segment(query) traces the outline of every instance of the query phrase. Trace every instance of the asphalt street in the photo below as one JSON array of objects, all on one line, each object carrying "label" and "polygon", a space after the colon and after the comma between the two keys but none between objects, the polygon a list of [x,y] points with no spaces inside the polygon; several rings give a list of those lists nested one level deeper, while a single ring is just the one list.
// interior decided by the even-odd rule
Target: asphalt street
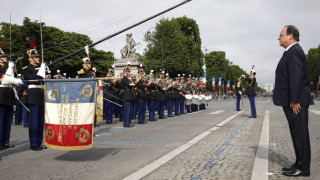
[{"label": "asphalt street", "polygon": [[248,99],[244,99],[242,111],[235,111],[235,99],[215,100],[209,103],[206,110],[195,112],[144,124],[137,124],[137,120],[132,120],[136,127],[130,128],[123,128],[122,123],[115,119],[116,124],[106,124],[105,121],[99,122],[100,127],[95,128],[94,146],[91,150],[75,151],[61,151],[50,149],[39,151],[30,150],[28,135],[28,129],[20,125],[12,124],[11,142],[16,148],[0,151],[0,180],[86,180],[90,179],[99,180],[141,179],[146,180],[175,180],[248,179],[320,179],[320,120],[320,105],[317,100],[314,106],[309,107],[309,127],[312,150],[311,176],[307,178],[289,178],[282,175],[281,167],[293,164],[294,158],[294,152],[287,122],[281,107],[274,106],[271,99],[267,97],[256,98],[257,118],[250,118],[250,108]]}]

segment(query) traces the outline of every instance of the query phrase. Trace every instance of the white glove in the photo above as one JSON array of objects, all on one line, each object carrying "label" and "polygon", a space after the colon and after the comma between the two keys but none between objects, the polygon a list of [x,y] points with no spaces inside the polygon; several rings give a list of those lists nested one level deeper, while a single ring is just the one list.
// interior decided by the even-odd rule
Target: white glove
[{"label": "white glove", "polygon": [[240,91],[237,92],[241,95],[242,95],[242,92]]},{"label": "white glove", "polygon": [[37,75],[42,76],[40,77],[45,78],[45,70],[46,66],[45,63],[42,63],[38,72]]},{"label": "white glove", "polygon": [[17,78],[16,78],[6,75],[5,74],[2,80],[1,84],[12,84],[19,85],[23,84],[22,80]]},{"label": "white glove", "polygon": [[242,79],[243,78],[247,77],[245,75],[241,75]]},{"label": "white glove", "polygon": [[10,61],[8,64],[8,68],[5,74],[8,75],[12,77],[14,77],[14,70],[13,70],[15,66],[15,64],[14,63]]}]

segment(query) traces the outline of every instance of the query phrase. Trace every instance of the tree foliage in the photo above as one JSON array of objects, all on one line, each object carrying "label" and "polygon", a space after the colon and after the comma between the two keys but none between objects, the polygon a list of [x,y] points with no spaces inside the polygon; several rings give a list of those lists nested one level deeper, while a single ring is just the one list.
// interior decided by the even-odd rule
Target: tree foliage
[{"label": "tree foliage", "polygon": [[146,70],[148,71],[152,69],[158,72],[162,69],[164,69],[169,73],[171,77],[175,77],[178,74],[191,74],[194,76],[201,75],[203,74],[202,67],[202,62],[203,54],[201,50],[201,40],[199,32],[199,28],[196,22],[192,19],[188,18],[184,16],[180,18],[162,19],[156,26],[154,31],[145,33],[145,41],[147,42],[147,46],[146,50],[144,54],[144,63],[146,66]]},{"label": "tree foliage", "polygon": [[317,48],[313,48],[309,49],[307,56],[308,70],[308,75],[309,81],[313,81],[315,84],[319,81],[320,69],[320,44]]}]

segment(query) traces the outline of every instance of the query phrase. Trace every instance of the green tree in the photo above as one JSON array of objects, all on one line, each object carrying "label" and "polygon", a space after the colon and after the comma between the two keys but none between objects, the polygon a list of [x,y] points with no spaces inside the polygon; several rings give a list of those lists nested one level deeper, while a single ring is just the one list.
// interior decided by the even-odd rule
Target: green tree
[{"label": "green tree", "polygon": [[[201,59],[203,55],[201,49],[201,41],[199,33],[199,28],[195,21],[186,17],[180,17],[182,18],[163,19],[155,26],[155,31],[151,33],[149,32],[145,33],[145,41],[147,42],[147,46],[146,50],[144,54],[145,58],[144,63],[146,66],[146,70],[149,71],[152,69],[158,72],[164,68],[168,73],[169,71],[171,77],[175,77],[178,74],[187,74],[198,75],[202,74],[201,64],[202,65]],[[164,61],[162,63],[162,56]]]},{"label": "green tree", "polygon": [[309,49],[308,53],[306,57],[307,57],[308,69],[308,75],[309,81],[313,81],[316,85],[319,80],[320,70],[320,44],[317,48],[313,48]]}]

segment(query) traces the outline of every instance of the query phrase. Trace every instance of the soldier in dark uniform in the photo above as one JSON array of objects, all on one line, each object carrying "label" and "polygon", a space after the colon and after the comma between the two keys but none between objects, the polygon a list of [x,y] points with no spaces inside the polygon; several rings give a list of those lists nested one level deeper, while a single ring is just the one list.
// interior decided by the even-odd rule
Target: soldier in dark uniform
[{"label": "soldier in dark uniform", "polygon": [[171,113],[173,113],[173,110],[174,106],[173,108],[175,101],[174,103],[175,98],[174,91],[174,87],[171,85],[169,85],[167,89],[167,98],[168,104],[167,109],[168,113],[168,117],[173,117],[175,116]]},{"label": "soldier in dark uniform", "polygon": [[[114,89],[114,84],[112,80],[107,80],[105,81],[104,82],[104,87],[103,85],[104,95],[103,112],[103,119],[106,119],[106,123],[108,124],[112,124],[113,122],[113,117],[114,107],[115,105],[111,102],[114,102],[115,98],[114,99],[115,94]],[[108,74],[107,72],[107,77],[113,77],[114,72],[113,69],[109,69]],[[108,100],[105,100],[106,99]]]},{"label": "soldier in dark uniform", "polygon": [[256,118],[257,116],[256,112],[255,99],[255,93],[256,95],[255,90],[256,79],[255,77],[256,73],[253,69],[252,71],[251,69],[250,76],[249,78],[245,78],[245,79],[247,82],[247,84],[246,93],[248,97],[250,102],[251,112],[251,116],[248,117],[250,118]]},{"label": "soldier in dark uniform", "polygon": [[236,109],[237,111],[241,111],[240,108],[240,103],[242,95],[242,91],[241,78],[239,78],[236,86],[235,89],[237,99],[236,104]]},{"label": "soldier in dark uniform", "polygon": [[176,76],[176,79],[174,89],[174,102],[175,116],[179,116],[180,114],[180,92],[178,88],[179,88],[180,75],[179,73],[177,78]]},{"label": "soldier in dark uniform", "polygon": [[124,101],[121,109],[123,113],[123,127],[131,127],[135,126],[131,124],[131,121],[132,117],[130,112],[131,108],[131,103],[133,99],[133,95],[131,89],[131,85],[130,87],[128,76],[130,75],[130,71],[129,67],[125,67],[123,71],[123,75],[124,75],[120,82],[121,92]]},{"label": "soldier in dark uniform", "polygon": [[153,79],[151,77],[149,81],[149,82],[147,86],[148,86],[148,90],[149,94],[148,92],[149,106],[149,121],[156,121],[155,115],[155,111],[157,96],[157,87],[158,89],[156,82],[154,83]]},{"label": "soldier in dark uniform", "polygon": [[186,94],[185,89],[185,85],[184,74],[180,81],[181,85],[179,86],[181,86],[180,89],[180,114],[186,114],[185,109],[185,96]]},{"label": "soldier in dark uniform", "polygon": [[[27,103],[30,111],[29,114],[29,137],[31,149],[35,151],[39,151],[46,148],[46,146],[42,145],[44,130],[44,92],[41,83],[29,83],[27,91]],[[29,65],[23,68],[22,74],[25,80],[30,80],[43,79],[46,75],[40,72],[45,72],[45,64],[41,64],[40,69],[38,70],[40,63],[40,56],[37,52],[34,44],[33,46],[34,49],[27,51]]]},{"label": "soldier in dark uniform", "polygon": [[158,94],[157,98],[158,104],[158,111],[159,119],[165,119],[164,111],[166,102],[166,88],[163,81],[163,75],[160,75],[160,78],[158,86],[159,86],[158,89]]},{"label": "soldier in dark uniform", "polygon": [[10,135],[11,129],[11,123],[13,120],[13,106],[15,103],[15,98],[14,93],[12,88],[12,84],[22,84],[22,81],[19,79],[18,81],[14,76],[13,70],[14,66],[13,62],[9,62],[9,66],[7,70],[6,65],[8,62],[7,56],[4,53],[0,45],[0,79],[2,80],[0,83],[0,150],[1,150],[14,147],[14,145],[9,144]]},{"label": "soldier in dark uniform", "polygon": [[79,71],[78,72],[78,78],[91,78],[91,72],[90,74],[91,66],[91,62],[89,58],[87,57],[85,58],[83,58],[82,61],[82,66],[83,68]]},{"label": "soldier in dark uniform", "polygon": [[142,71],[138,72],[141,74],[141,78],[137,78],[137,82],[136,85],[138,89],[137,91],[138,99],[138,123],[140,124],[144,124],[146,123],[145,119],[146,111],[146,101],[147,95],[146,90],[145,90],[147,86],[146,86],[143,78],[144,74],[144,72]]}]

